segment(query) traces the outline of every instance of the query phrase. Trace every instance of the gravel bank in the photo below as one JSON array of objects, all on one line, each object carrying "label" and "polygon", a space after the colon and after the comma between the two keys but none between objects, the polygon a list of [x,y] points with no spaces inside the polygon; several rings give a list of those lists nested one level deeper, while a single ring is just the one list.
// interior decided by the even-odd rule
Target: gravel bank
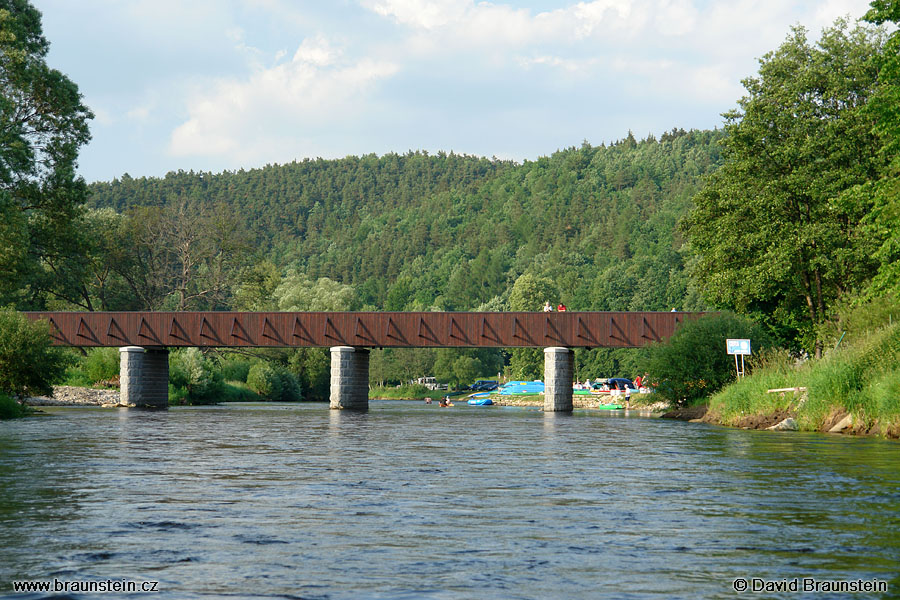
[{"label": "gravel bank", "polygon": [[104,390],[67,386],[53,386],[53,397],[31,397],[25,400],[27,405],[34,406],[93,406],[110,407],[118,405],[120,394],[119,390]]}]

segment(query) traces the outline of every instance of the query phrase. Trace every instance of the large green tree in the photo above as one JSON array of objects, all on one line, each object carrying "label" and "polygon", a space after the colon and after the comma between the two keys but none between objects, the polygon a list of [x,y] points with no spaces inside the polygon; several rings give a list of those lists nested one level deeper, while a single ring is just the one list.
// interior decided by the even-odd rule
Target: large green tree
[{"label": "large green tree", "polygon": [[695,198],[695,206],[683,225],[699,258],[695,272],[707,297],[717,305],[767,315],[770,326],[819,354],[822,346],[817,334],[835,298],[869,280],[877,265],[871,256],[879,241],[866,233],[863,224],[872,202],[865,197],[847,198],[846,191],[876,176],[884,159],[877,153],[878,138],[864,109],[877,84],[877,70],[869,58],[882,52],[884,37],[881,30],[840,21],[824,31],[817,44],[810,43],[803,27],[795,27],[784,43],[761,59],[758,76],[743,80],[748,94],[739,101],[739,108],[725,114],[724,164]]},{"label": "large green tree", "polygon": [[[857,190],[860,195],[872,195],[873,207],[868,220],[869,232],[883,243],[875,253],[880,262],[879,272],[874,279],[873,293],[889,291],[900,292],[900,29],[895,29],[889,38],[882,53],[873,56],[873,62],[879,71],[879,85],[867,108],[874,123],[874,130],[880,137],[882,144],[880,152],[885,164],[884,170],[876,181]],[[896,0],[874,0],[871,4],[871,9],[866,15],[866,20],[878,24],[891,22],[900,27],[900,3]]]},{"label": "large green tree", "polygon": [[40,13],[26,0],[0,0],[0,297],[23,306],[39,306],[45,302],[48,294],[68,299],[79,297],[79,291],[71,287],[72,277],[60,277],[85,270],[83,257],[87,241],[79,230],[80,210],[88,192],[84,181],[75,174],[78,151],[89,139],[88,121],[93,115],[83,104],[77,86],[60,72],[49,67],[45,61],[49,46],[42,33]]}]

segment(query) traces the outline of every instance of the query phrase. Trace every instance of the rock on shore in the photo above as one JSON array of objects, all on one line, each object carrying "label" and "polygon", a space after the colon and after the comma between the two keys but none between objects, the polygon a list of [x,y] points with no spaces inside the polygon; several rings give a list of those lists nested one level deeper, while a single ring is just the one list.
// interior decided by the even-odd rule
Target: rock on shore
[{"label": "rock on shore", "polygon": [[53,397],[31,397],[25,400],[27,405],[34,406],[101,406],[106,407],[118,405],[120,394],[118,390],[102,390],[69,386],[53,386]]}]

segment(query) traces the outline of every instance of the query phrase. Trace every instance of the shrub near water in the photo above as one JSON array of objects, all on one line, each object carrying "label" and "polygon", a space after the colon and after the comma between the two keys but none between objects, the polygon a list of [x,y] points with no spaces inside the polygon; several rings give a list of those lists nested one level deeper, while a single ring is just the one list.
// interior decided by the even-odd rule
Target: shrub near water
[{"label": "shrub near water", "polygon": [[80,368],[85,373],[87,380],[94,384],[101,381],[111,380],[119,375],[120,365],[119,348],[94,348],[87,351],[87,355],[82,362]]},{"label": "shrub near water", "polygon": [[197,348],[186,348],[170,352],[169,360],[170,402],[181,403],[195,403],[214,402],[220,399],[223,384],[221,373],[217,371],[203,353]]},{"label": "shrub near water", "polygon": [[226,381],[236,381],[246,383],[251,366],[250,361],[241,359],[227,359],[221,361],[220,366],[223,376]]},{"label": "shrub near water", "polygon": [[20,403],[6,395],[0,393],[0,420],[16,418],[24,416],[27,414],[27,410]]},{"label": "shrub near water", "polygon": [[0,315],[0,393],[10,396],[48,395],[52,394],[52,383],[61,378],[71,358],[64,351],[51,345],[48,322],[31,322],[25,316],[10,310],[1,310]]},{"label": "shrub near water", "polygon": [[247,386],[256,393],[266,399],[274,401],[299,401],[302,397],[300,383],[294,375],[285,369],[266,362],[257,362],[249,370],[247,377]]},{"label": "shrub near water", "polygon": [[725,384],[735,379],[734,357],[726,354],[726,339],[733,338],[751,339],[753,347],[765,347],[769,345],[768,338],[759,326],[748,319],[728,313],[703,316],[699,319],[683,322],[667,342],[651,346],[648,350],[647,368],[651,381],[657,383],[657,392],[661,398],[679,404],[687,404],[706,397],[722,388]]}]

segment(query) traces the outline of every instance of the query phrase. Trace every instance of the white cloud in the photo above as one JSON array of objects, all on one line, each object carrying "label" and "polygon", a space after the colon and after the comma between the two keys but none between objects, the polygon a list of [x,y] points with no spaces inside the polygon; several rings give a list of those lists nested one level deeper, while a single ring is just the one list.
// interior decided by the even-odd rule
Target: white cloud
[{"label": "white cloud", "polygon": [[131,109],[126,112],[126,116],[130,119],[137,121],[146,121],[149,117],[151,112],[151,108],[145,105],[143,106],[137,106]]},{"label": "white cloud", "polygon": [[744,92],[739,81],[757,72],[757,58],[781,44],[793,23],[807,26],[812,40],[839,15],[864,15],[870,0],[343,0],[335,3],[275,0],[31,0],[42,12],[53,65],[72,77],[94,111],[93,138],[82,159],[88,179],[182,168],[220,169],[287,161],[302,156],[331,156],[415,148],[448,149],[523,159],[588,139],[594,142],[622,138],[628,130],[658,133],[673,126],[711,127],[721,123],[720,113],[732,107]]},{"label": "white cloud", "polygon": [[294,63],[307,63],[314,66],[323,67],[333,64],[339,57],[339,51],[335,50],[324,36],[319,35],[314,38],[309,38],[303,41],[295,53],[293,59]]},{"label": "white cloud", "polygon": [[458,0],[365,0],[364,5],[371,10],[382,16],[391,17],[402,24],[425,29],[432,29],[444,26],[450,23],[460,21],[465,14],[470,10],[469,2],[462,2]]},{"label": "white cloud", "polygon": [[662,0],[659,4],[655,17],[655,25],[657,30],[663,34],[679,36],[694,32],[699,12],[690,0]]},{"label": "white cloud", "polygon": [[339,127],[342,122],[352,121],[364,113],[367,94],[380,82],[394,75],[398,69],[397,65],[388,61],[367,58],[348,60],[321,35],[303,40],[292,59],[269,68],[259,68],[247,78],[219,80],[206,89],[198,90],[188,101],[189,118],[174,130],[170,138],[169,151],[175,156],[220,156],[235,164],[290,160],[306,151],[303,140],[331,124]]}]

